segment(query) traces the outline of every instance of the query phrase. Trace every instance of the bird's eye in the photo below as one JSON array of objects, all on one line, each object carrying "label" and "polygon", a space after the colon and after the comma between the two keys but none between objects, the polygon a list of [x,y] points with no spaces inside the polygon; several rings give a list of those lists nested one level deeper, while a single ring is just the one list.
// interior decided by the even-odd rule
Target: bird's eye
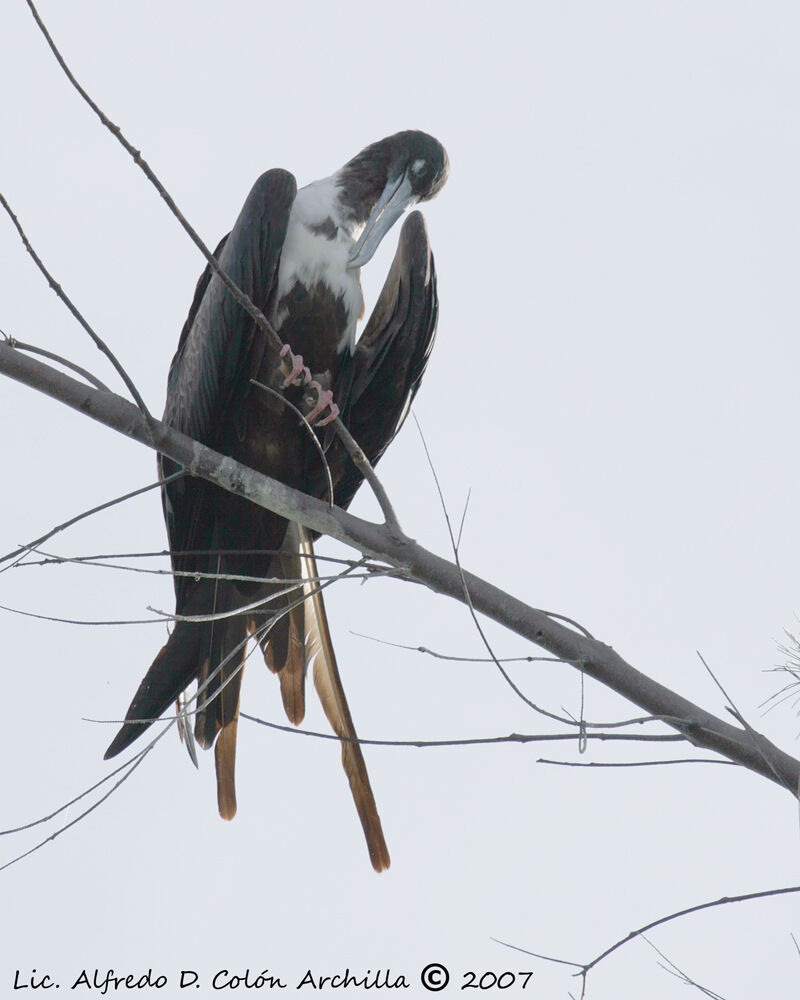
[{"label": "bird's eye", "polygon": [[426,161],[423,159],[417,159],[411,166],[411,172],[414,176],[418,176],[422,174],[426,168]]}]

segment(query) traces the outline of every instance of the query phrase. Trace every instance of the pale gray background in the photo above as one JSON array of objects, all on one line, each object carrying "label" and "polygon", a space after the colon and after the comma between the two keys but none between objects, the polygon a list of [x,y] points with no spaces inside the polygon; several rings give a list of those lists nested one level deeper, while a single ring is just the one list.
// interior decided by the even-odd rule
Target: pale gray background
[{"label": "pale gray background", "polygon": [[[682,2],[321,3],[46,2],[41,10],[76,75],[149,160],[208,243],[229,229],[254,178],[271,165],[292,169],[301,185],[331,172],[367,143],[402,128],[425,128],[447,145],[453,173],[440,198],[425,208],[439,274],[442,319],[431,366],[415,407],[454,516],[473,489],[463,545],[464,564],[533,604],[574,616],[640,668],[718,713],[724,702],[694,652],[700,649],[747,717],[793,753],[800,724],[788,705],[762,720],[758,705],[780,686],[777,643],[800,607],[798,488],[798,5],[790,3]],[[601,771],[536,766],[538,756],[576,759],[567,744],[427,750],[373,749],[366,754],[394,864],[381,878],[372,872],[334,745],[240,725],[239,815],[230,826],[216,818],[211,755],[196,774],[172,732],[126,785],[83,823],[2,875],[1,988],[9,990],[14,969],[49,971],[67,988],[84,966],[125,972],[270,968],[292,983],[309,966],[320,972],[387,968],[410,977],[433,959],[463,970],[534,969],[527,996],[564,997],[580,988],[567,971],[500,948],[491,936],[566,959],[587,960],[633,927],[696,901],[798,882],[798,806],[768,781],[716,764]],[[67,84],[21,0],[5,0],[0,17],[0,183],[47,264],[123,360],[154,411],[161,412],[167,369],[203,262],[142,175]],[[83,628],[3,614],[2,828],[34,820],[103,776],[111,729],[81,718],[118,719],[165,634],[164,625]],[[352,631],[467,656],[484,654],[465,608],[415,587],[344,584],[327,598],[337,649],[360,735],[384,738],[446,738],[546,731],[489,665],[446,664],[357,638]],[[2,552],[88,507],[153,480],[153,454],[6,380],[0,384],[3,441]],[[696,915],[652,934],[654,942],[679,966],[726,997],[793,996],[800,974],[795,897]],[[0,603],[36,613],[90,620],[148,617],[147,605],[172,610],[169,579],[64,567],[0,574]],[[35,271],[8,223],[0,220],[0,327],[91,367],[116,387],[113,374]],[[407,532],[439,552],[449,550],[441,512],[416,429],[410,422],[380,468]],[[155,492],[80,525],[48,546],[64,554],[160,549],[166,542]],[[686,996],[642,941],[611,958],[590,980],[591,998]],[[514,678],[538,702],[579,712],[579,679],[571,667],[519,665]],[[245,710],[282,722],[276,683],[254,658],[242,689]],[[586,717],[602,720],[639,714],[594,684],[587,685]],[[646,759],[687,749],[593,744],[584,760]],[[374,299],[394,250],[396,232],[364,273],[368,299]],[[0,840],[4,860],[35,844],[36,831]],[[505,656],[536,651],[491,627],[497,651]],[[371,517],[376,505],[361,495],[353,509]],[[326,728],[314,698],[307,725]]]}]

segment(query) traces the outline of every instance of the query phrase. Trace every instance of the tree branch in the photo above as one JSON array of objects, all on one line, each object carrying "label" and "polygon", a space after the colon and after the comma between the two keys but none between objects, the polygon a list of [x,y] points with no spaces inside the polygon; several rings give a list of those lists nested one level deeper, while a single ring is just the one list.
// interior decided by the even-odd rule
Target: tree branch
[{"label": "tree branch", "polygon": [[699,707],[633,668],[608,645],[576,632],[489,583],[459,568],[407,538],[301,493],[239,464],[155,420],[149,428],[142,414],[133,404],[114,394],[97,390],[0,342],[0,372],[63,403],[129,437],[162,452],[193,475],[200,476],[271,511],[358,549],[363,555],[378,558],[397,569],[405,577],[464,603],[466,583],[474,609],[579,669],[669,725],[696,746],[712,750],[777,783],[796,795],[800,779],[800,762],[751,729],[734,726]]},{"label": "tree branch", "polygon": [[87,333],[100,351],[107,357],[121,378],[149,423],[152,418],[138,390],[122,364],[106,344],[93,329],[46,267],[32,246],[16,215],[3,195],[0,191],[0,204],[10,218],[27,252],[50,286],[79,324]]}]

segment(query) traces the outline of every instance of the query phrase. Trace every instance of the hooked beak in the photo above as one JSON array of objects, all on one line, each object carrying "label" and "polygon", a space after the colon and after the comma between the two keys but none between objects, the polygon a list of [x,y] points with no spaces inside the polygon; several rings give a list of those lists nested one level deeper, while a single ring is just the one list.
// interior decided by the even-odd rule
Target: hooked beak
[{"label": "hooked beak", "polygon": [[364,229],[350,256],[347,266],[348,271],[362,266],[370,261],[384,237],[406,210],[418,200],[417,196],[413,193],[411,184],[405,172],[401,177],[387,184],[368,218]]}]

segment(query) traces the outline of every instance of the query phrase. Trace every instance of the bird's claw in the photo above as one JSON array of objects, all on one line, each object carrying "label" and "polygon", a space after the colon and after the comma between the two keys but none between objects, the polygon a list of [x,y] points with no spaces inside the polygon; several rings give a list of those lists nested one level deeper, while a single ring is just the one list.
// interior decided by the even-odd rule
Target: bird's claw
[{"label": "bird's claw", "polygon": [[[316,426],[321,427],[325,426],[335,420],[338,416],[340,411],[338,405],[334,402],[332,390],[323,389],[318,381],[312,380],[309,384],[309,389],[315,389],[317,393],[317,398],[316,403],[312,409],[305,417],[311,424],[319,414],[323,412],[326,408],[330,408],[330,413],[322,419],[317,421]],[[305,398],[310,402],[314,399],[310,395]]]},{"label": "bird's claw", "polygon": [[327,416],[317,422],[317,426],[322,427],[327,425],[337,418],[340,412],[338,405],[334,402],[332,390],[324,389],[318,381],[312,378],[309,368],[304,365],[302,356],[294,353],[289,344],[284,344],[280,351],[280,358],[289,360],[284,362],[284,372],[291,366],[283,382],[283,388],[287,388],[292,385],[303,385],[316,391],[316,403],[313,395],[309,392],[305,398],[309,405],[314,404],[306,418],[310,424],[325,410],[329,408],[330,412]]},{"label": "bird's claw", "polygon": [[285,371],[290,363],[291,367],[283,382],[283,388],[287,388],[291,385],[305,385],[311,383],[312,379],[310,371],[308,367],[304,365],[302,356],[293,352],[289,344],[284,344],[280,351],[280,358],[288,358],[288,362],[284,368]]}]

